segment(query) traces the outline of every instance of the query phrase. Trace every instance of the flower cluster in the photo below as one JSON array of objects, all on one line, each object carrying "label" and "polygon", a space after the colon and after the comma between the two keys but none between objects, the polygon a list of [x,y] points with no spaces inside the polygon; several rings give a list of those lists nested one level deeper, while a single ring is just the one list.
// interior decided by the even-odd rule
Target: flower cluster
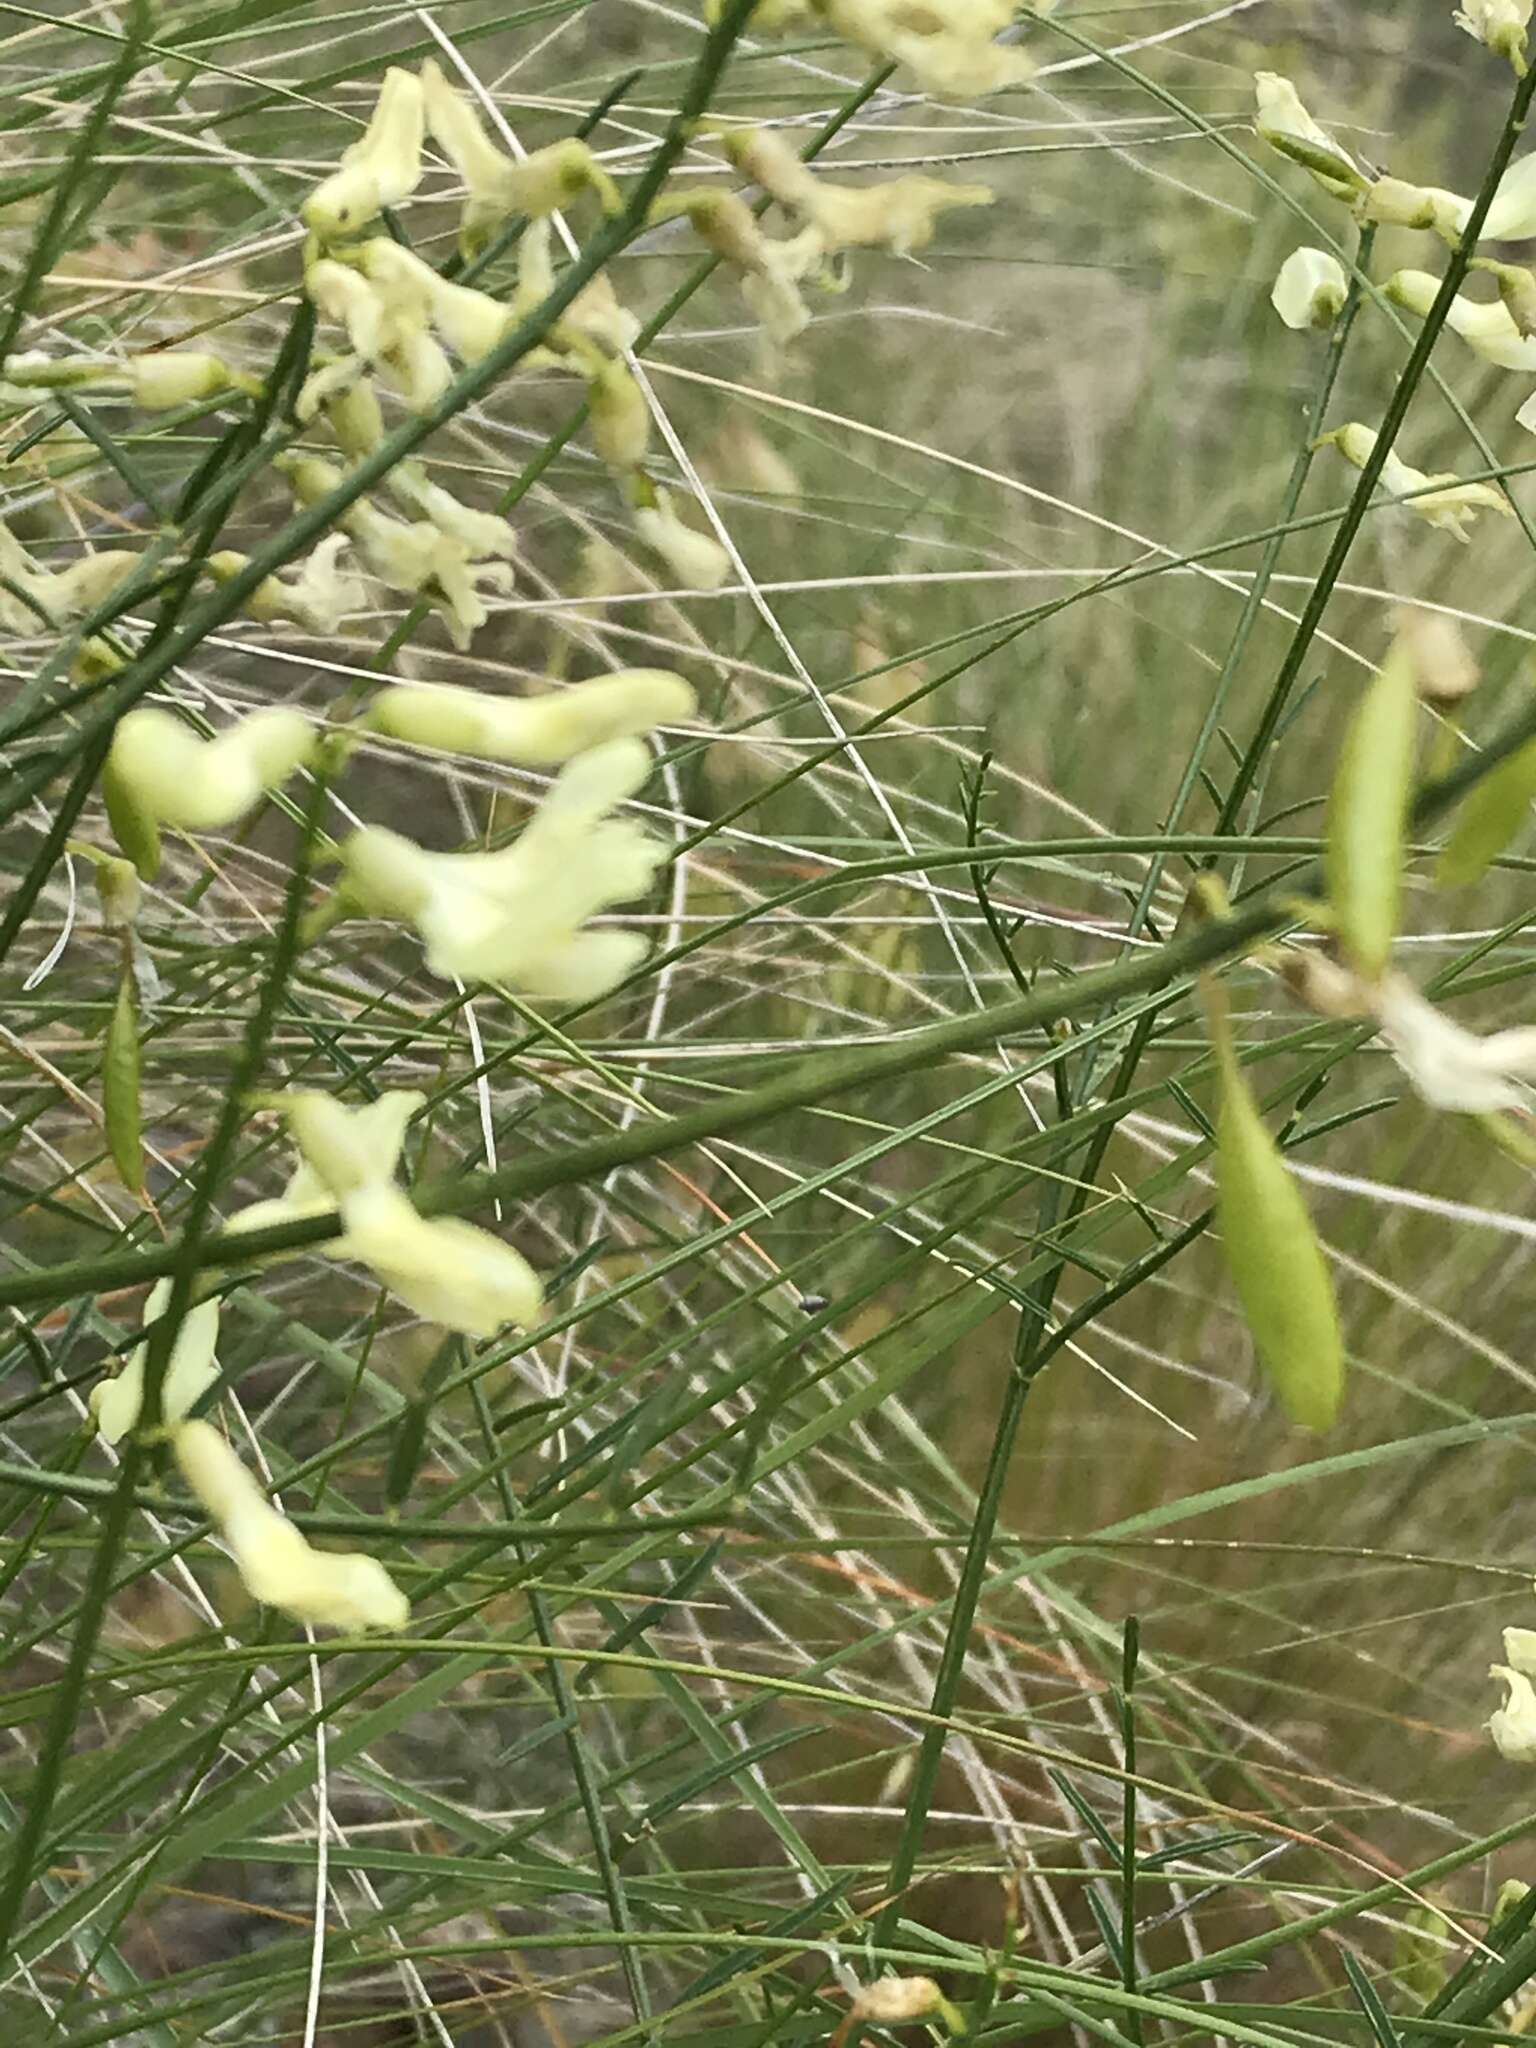
[{"label": "flower cluster", "polygon": [[[853,47],[881,62],[901,65],[921,91],[946,99],[979,97],[1031,79],[1036,66],[1026,52],[996,40],[1015,21],[1015,0],[760,0],[750,17],[753,31],[784,32],[815,26],[830,29]],[[722,0],[706,0],[705,19],[718,19]],[[1048,14],[1055,0],[1032,0],[1031,12]]]},{"label": "flower cluster", "polygon": [[740,194],[713,187],[662,197],[653,208],[653,219],[683,215],[707,246],[738,273],[744,299],[761,327],[771,368],[781,350],[804,330],[810,319],[800,288],[808,278],[837,289],[834,260],[849,250],[878,248],[906,258],[931,245],[940,217],[949,210],[989,206],[996,195],[984,184],[963,184],[916,173],[859,187],[831,181],[811,168],[778,131],[755,127],[725,130],[720,138],[730,164],[778,204],[796,226],[787,237],[769,236]]},{"label": "flower cluster", "polygon": [[[281,1195],[242,1208],[227,1225],[228,1238],[336,1210],[343,1230],[326,1248],[331,1258],[363,1264],[381,1285],[424,1318],[467,1336],[491,1337],[508,1324],[532,1325],[543,1311],[539,1279],[519,1253],[492,1234],[457,1218],[424,1218],[395,1178],[408,1123],[426,1102],[420,1093],[394,1090],[355,1110],[316,1091],[292,1090],[269,1100],[286,1121],[300,1158]],[[193,1302],[179,1322],[160,1386],[160,1416],[183,1475],[233,1556],[250,1596],[306,1624],[350,1630],[404,1626],[409,1606],[381,1564],[365,1555],[317,1551],[271,1503],[216,1429],[192,1413],[218,1386],[219,1300],[212,1296]],[[171,1281],[154,1287],[143,1311],[144,1334],[122,1372],[93,1388],[89,1407],[100,1435],[114,1445],[142,1424],[149,1342],[171,1299]]]},{"label": "flower cluster", "polygon": [[[1255,75],[1256,132],[1269,146],[1306,170],[1327,196],[1345,202],[1359,222],[1430,231],[1453,246],[1460,246],[1474,209],[1472,200],[1454,191],[1371,171],[1338,143],[1307,109],[1290,79],[1267,71]],[[1536,372],[1536,274],[1526,267],[1473,255],[1470,268],[1493,277],[1500,296],[1489,301],[1458,293],[1448,311],[1445,323],[1485,360],[1509,371]],[[1335,256],[1306,246],[1292,253],[1277,278],[1272,301],[1287,325],[1297,328],[1330,326],[1345,303],[1348,278]],[[1478,235],[1481,242],[1536,241],[1536,151],[1511,164],[1498,184]],[[1529,28],[1536,0],[1479,0],[1454,17],[1460,26],[1525,74]],[[1408,508],[1463,540],[1468,514],[1479,509],[1509,510],[1499,494],[1481,486],[1465,486],[1459,492],[1412,496]],[[1429,271],[1408,268],[1388,276],[1381,287],[1385,297],[1421,319],[1428,313],[1440,291],[1440,279]],[[1425,476],[1390,457],[1396,473],[1383,478],[1393,497],[1456,480]],[[1353,425],[1329,438],[1353,461],[1368,429]],[[1515,415],[1520,424],[1536,432],[1535,394]]]}]

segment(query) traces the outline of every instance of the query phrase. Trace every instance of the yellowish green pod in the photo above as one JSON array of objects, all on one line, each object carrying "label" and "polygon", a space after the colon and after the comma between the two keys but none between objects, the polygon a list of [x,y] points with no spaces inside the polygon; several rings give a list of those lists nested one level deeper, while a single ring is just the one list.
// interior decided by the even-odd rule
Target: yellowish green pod
[{"label": "yellowish green pod", "polygon": [[107,1033],[104,1053],[103,1084],[105,1127],[109,1151],[124,1186],[135,1195],[143,1193],[144,1179],[141,1108],[139,1019],[132,969],[125,966]]},{"label": "yellowish green pod", "polygon": [[1531,741],[1507,757],[1474,787],[1458,811],[1457,821],[1437,864],[1437,879],[1443,886],[1462,886],[1476,881],[1513,840],[1528,817],[1531,802],[1536,798],[1536,741]]},{"label": "yellowish green pod", "polygon": [[1262,1365],[1289,1420],[1301,1426],[1321,1431],[1334,1422],[1343,1392],[1344,1358],[1331,1279],[1303,1198],[1266,1127],[1229,1042],[1219,1044],[1223,1096],[1218,1128],[1218,1211],[1226,1259]]},{"label": "yellowish green pod", "polygon": [[1415,669],[1411,653],[1401,641],[1395,645],[1358,706],[1345,737],[1328,802],[1325,872],[1336,931],[1351,966],[1366,980],[1377,980],[1387,967],[1399,923],[1405,843],[1413,778],[1417,709]]}]

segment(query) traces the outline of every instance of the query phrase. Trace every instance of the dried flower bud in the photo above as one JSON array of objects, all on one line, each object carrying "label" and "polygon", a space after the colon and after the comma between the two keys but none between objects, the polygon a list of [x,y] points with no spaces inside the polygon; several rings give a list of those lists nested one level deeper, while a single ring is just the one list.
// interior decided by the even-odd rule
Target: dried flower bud
[{"label": "dried flower bud", "polygon": [[[218,1379],[220,1369],[215,1354],[219,1328],[220,1304],[216,1298],[190,1305],[181,1320],[161,1384],[161,1415],[167,1426],[181,1421]],[[148,1339],[134,1348],[122,1372],[98,1382],[91,1392],[89,1406],[98,1431],[107,1443],[117,1445],[138,1423],[143,1401]],[[146,1330],[163,1316],[171,1299],[172,1281],[167,1277],[156,1283],[146,1300],[141,1320]]]},{"label": "dried flower bud", "polygon": [[1370,1014],[1369,990],[1350,970],[1317,949],[1288,946],[1278,950],[1277,971],[1294,997],[1317,1015],[1335,1020],[1352,1020]]},{"label": "dried flower bud", "polygon": [[861,1988],[854,1995],[852,2009],[853,2018],[881,2025],[901,2025],[925,2019],[951,2009],[934,1980],[921,1976],[888,1976]]},{"label": "dried flower bud", "polygon": [[634,669],[584,681],[552,695],[507,700],[449,685],[396,685],[382,691],[369,708],[368,725],[392,737],[480,758],[530,767],[559,766],[590,747],[651,732],[657,725],[680,723],[694,715],[694,692],[682,677],[666,670]]},{"label": "dried flower bud", "polygon": [[340,169],[320,184],[300,209],[305,223],[320,236],[333,239],[356,232],[383,209],[411,196],[420,181],[424,115],[422,83],[411,73],[390,66],[364,137],[343,152]]},{"label": "dried flower bud", "polygon": [[1505,1701],[1490,1718],[1486,1725],[1497,1749],[1504,1759],[1518,1763],[1536,1763],[1536,1692],[1529,1677],[1507,1666],[1495,1664],[1490,1667],[1489,1675],[1503,1681],[1506,1691]]},{"label": "dried flower bud", "polygon": [[375,1628],[400,1630],[409,1618],[409,1604],[380,1562],[360,1553],[317,1552],[294,1525],[276,1509],[218,1431],[204,1421],[185,1422],[173,1435],[173,1449],[184,1478],[231,1552],[243,1584],[252,1597],[301,1623],[350,1632]]},{"label": "dried flower bud", "polygon": [[1412,662],[1420,700],[1434,708],[1446,711],[1461,703],[1476,690],[1481,679],[1479,667],[1468,646],[1458,621],[1453,616],[1414,605],[1399,606],[1395,615],[1396,631]]},{"label": "dried flower bud", "polygon": [[1292,252],[1278,273],[1270,301],[1286,325],[1295,330],[1330,327],[1342,310],[1348,295],[1348,278],[1341,263],[1333,255],[1312,247],[1303,247]]}]

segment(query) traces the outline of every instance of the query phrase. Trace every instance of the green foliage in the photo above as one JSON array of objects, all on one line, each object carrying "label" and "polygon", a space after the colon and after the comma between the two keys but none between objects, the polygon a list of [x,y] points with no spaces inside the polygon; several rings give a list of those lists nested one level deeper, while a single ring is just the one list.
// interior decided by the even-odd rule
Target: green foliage
[{"label": "green foliage", "polygon": [[[1410,181],[1491,199],[1532,91],[1437,7],[1061,8],[1023,30],[1047,77],[946,103],[840,34],[835,6],[710,10],[550,1],[388,13],[285,0],[194,0],[174,10],[12,15],[0,185],[7,347],[96,366],[84,380],[0,383],[3,519],[41,576],[125,548],[133,571],[51,626],[2,560],[4,1380],[0,1382],[0,1889],[6,2038],[70,2043],[821,2043],[894,2038],[861,1987],[913,1978],[911,2037],[1420,2047],[1523,2025],[1533,1934],[1528,1792],[1479,1731],[1498,1626],[1527,1620],[1529,1170],[1417,1099],[1365,1022],[1295,1010],[1254,950],[1332,896],[1358,967],[1394,966],[1482,1031],[1530,1016],[1528,756],[1524,382],[1384,300],[1375,281],[1411,262],[1464,286],[1470,250],[1370,225],[1250,133],[1252,72],[1288,69],[1339,146]],[[680,673],[700,710],[662,723],[635,813],[668,853],[649,893],[602,922],[651,942],[632,974],[581,1007],[434,976],[411,923],[343,913],[335,856],[359,823],[473,855],[515,846],[546,792],[545,769],[413,744],[367,720],[377,690],[431,681],[514,699],[639,665]],[[339,462],[331,425],[296,410],[307,376],[350,342],[304,295],[303,201],[365,131],[387,69],[431,62],[476,96],[496,149],[595,166],[549,244],[555,280],[416,413],[383,392],[384,439],[296,506],[289,459]],[[190,1303],[220,1292],[219,1380],[203,1409],[315,1548],[378,1559],[412,1607],[403,1630],[317,1635],[253,1603],[155,1434],[111,1450],[82,1427],[88,1389],[137,1343],[147,1281],[174,1282],[148,1348],[156,1386]],[[538,1327],[447,1338],[349,1250],[324,1196],[245,1239],[222,1226],[286,1188],[295,1160],[272,1103],[296,1087],[358,1107],[415,1091],[397,1182],[421,1216],[470,1219],[528,1259],[546,1293]],[[745,272],[651,203],[729,184],[774,247],[799,224],[732,174],[710,126],[767,123],[838,183],[920,174],[994,189],[995,205],[946,214],[917,263],[881,246],[786,266],[813,319],[774,359]],[[430,526],[433,489],[516,532],[516,579],[460,648],[467,606],[375,580],[334,629],[293,609],[302,568],[365,500]],[[221,825],[151,827],[104,766],[123,713],[138,704],[208,740],[275,706],[338,735]],[[527,223],[466,221],[458,170],[437,153],[379,225],[447,282],[512,308]],[[1407,807],[1417,706],[1383,651],[1406,599],[1459,619],[1484,673]],[[1382,494],[1389,449],[1428,474],[1497,482],[1518,512],[1461,546]],[[1336,251],[1352,291],[1330,334],[1282,328],[1268,292],[1299,243]],[[639,322],[635,384],[555,332],[595,279]],[[1224,1117],[1213,1125],[1198,980],[1218,971],[1232,1003]],[[146,879],[99,912],[79,873],[116,843]],[[214,356],[236,379],[153,411],[129,396],[176,394],[176,355]],[[620,477],[593,452],[588,384],[624,404]],[[1314,444],[1344,419],[1381,430],[1359,477]],[[1266,1369],[1256,1374],[1211,1226],[1219,1181],[1225,1246]],[[1332,1421],[1340,1360],[1334,1293],[1353,1377],[1325,1451],[1288,1424]],[[1323,823],[1342,751],[1361,809]],[[677,516],[661,555],[634,515]]]}]

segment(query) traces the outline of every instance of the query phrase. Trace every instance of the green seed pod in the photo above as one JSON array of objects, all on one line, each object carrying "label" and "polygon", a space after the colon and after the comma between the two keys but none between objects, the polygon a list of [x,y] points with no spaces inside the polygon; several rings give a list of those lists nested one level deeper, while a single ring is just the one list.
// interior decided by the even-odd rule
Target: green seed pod
[{"label": "green seed pod", "polygon": [[134,1195],[143,1195],[144,1181],[140,1087],[140,1053],[139,1022],[134,980],[131,969],[124,969],[108,1030],[104,1049],[103,1092],[106,1134],[110,1153],[124,1186]]},{"label": "green seed pod", "polygon": [[1536,741],[1529,742],[1506,758],[1475,786],[1461,807],[1454,828],[1437,864],[1437,880],[1445,887],[1463,886],[1478,880],[1517,835],[1536,796]]},{"label": "green seed pod", "polygon": [[161,859],[161,844],[158,826],[154,818],[118,773],[109,754],[103,771],[101,787],[109,824],[117,843],[144,880],[153,880],[159,871]]},{"label": "green seed pod", "polygon": [[1329,800],[1325,868],[1336,929],[1350,965],[1367,980],[1377,980],[1387,966],[1398,927],[1408,816],[1413,777],[1417,703],[1414,663],[1407,647],[1396,643],[1353,716],[1342,747]]},{"label": "green seed pod", "polygon": [[1324,1429],[1335,1420],[1343,1390],[1344,1360],[1331,1279],[1303,1199],[1264,1123],[1229,1041],[1218,1043],[1223,1093],[1217,1148],[1219,1215],[1227,1263],[1265,1371],[1289,1420],[1307,1428]]}]

